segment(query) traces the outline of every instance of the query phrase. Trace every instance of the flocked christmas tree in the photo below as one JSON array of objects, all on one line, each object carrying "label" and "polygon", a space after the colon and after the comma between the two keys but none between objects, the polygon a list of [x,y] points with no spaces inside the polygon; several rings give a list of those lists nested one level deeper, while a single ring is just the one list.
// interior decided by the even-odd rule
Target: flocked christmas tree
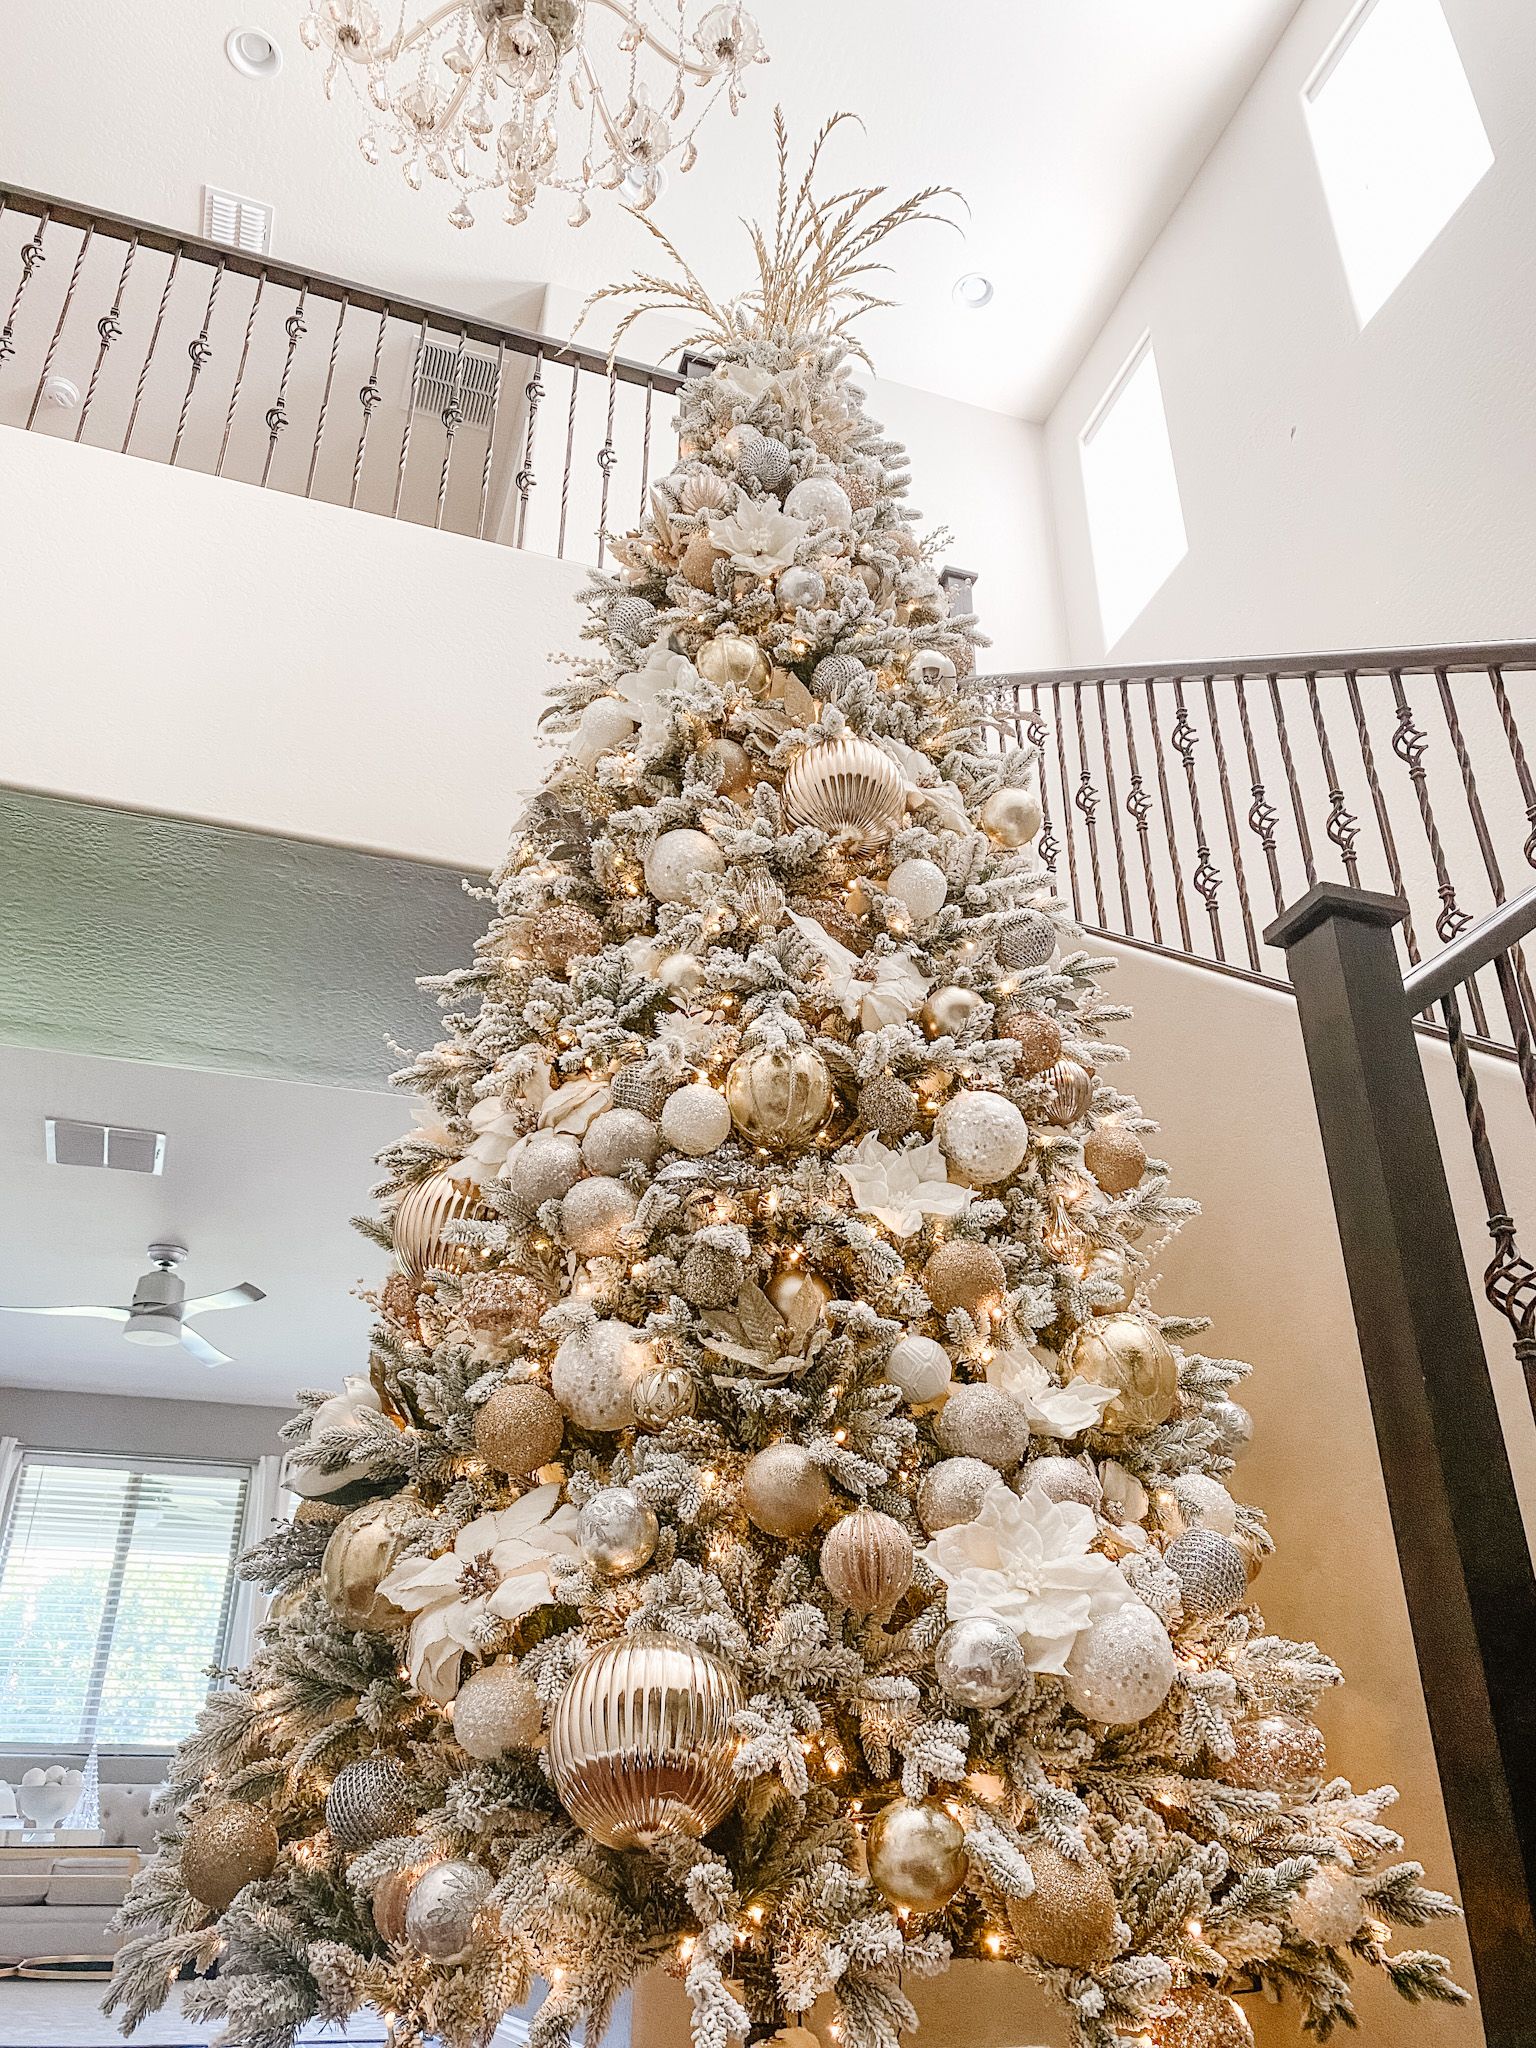
[{"label": "flocked christmas tree", "polygon": [[1154,1251],[1183,1217],[1104,1032],[1118,1019],[1032,848],[1040,821],[1030,752],[990,750],[964,683],[973,649],[914,533],[903,456],[861,409],[848,338],[885,233],[924,212],[861,190],[818,202],[810,178],[782,189],[753,290],[718,306],[686,267],[641,295],[696,315],[719,364],[681,394],[679,460],[589,596],[589,653],[556,689],[552,722],[570,743],[515,833],[475,965],[440,984],[449,1035],[410,1069],[419,1127],[388,1152],[382,1240],[395,1249],[366,1379],[305,1404],[289,1431],[301,1513],[245,1563],[277,1595],[253,1666],[215,1694],[175,1766],[167,1842],[132,1890],[114,1997],[133,2023],[187,1966],[218,1973],[189,1997],[243,2048],[281,2048],[304,2019],[373,2003],[408,2042],[480,2043],[542,1977],[535,2048],[599,2029],[624,1986],[657,1966],[685,1977],[699,2048],[791,2028],[824,1995],[844,2048],[885,2048],[914,2021],[902,1984],[965,1956],[1028,1972],[1059,1996],[1089,2048],[1237,2048],[1252,2037],[1234,1990],[1277,1985],[1319,2036],[1350,2017],[1350,1967],[1380,1966],[1408,1997],[1459,1998],[1440,1957],[1388,1950],[1388,1928],[1449,1913],[1378,1818],[1391,1797],[1329,1778],[1312,1708],[1339,1673],[1319,1650],[1266,1635],[1250,1591],[1270,1539],[1226,1485],[1249,1426],[1232,1393],[1244,1372],[1146,1299]]}]

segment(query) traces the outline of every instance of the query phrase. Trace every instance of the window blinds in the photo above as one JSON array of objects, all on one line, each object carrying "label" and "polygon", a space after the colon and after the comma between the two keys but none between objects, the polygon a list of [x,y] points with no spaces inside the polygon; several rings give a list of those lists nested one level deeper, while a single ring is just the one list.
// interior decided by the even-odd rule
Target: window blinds
[{"label": "window blinds", "polygon": [[248,1469],[25,1452],[0,1550],[0,1743],[31,1746],[172,1745],[188,1732],[209,1688],[207,1668],[223,1657],[249,1473]]}]

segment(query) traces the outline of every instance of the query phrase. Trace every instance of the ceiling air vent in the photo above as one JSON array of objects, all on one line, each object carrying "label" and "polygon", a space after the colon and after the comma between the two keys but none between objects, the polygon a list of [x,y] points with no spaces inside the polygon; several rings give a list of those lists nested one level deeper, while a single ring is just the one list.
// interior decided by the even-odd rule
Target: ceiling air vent
[{"label": "ceiling air vent", "polygon": [[45,1119],[45,1149],[48,1162],[52,1165],[93,1167],[155,1175],[162,1174],[166,1143],[164,1132],[60,1118]]},{"label": "ceiling air vent", "polygon": [[270,254],[273,209],[268,203],[205,185],[203,197],[203,234],[205,239],[250,255]]},{"label": "ceiling air vent", "polygon": [[445,343],[428,339],[423,349],[414,394],[414,411],[440,419],[454,401],[462,424],[481,428],[489,424],[495,399],[498,379],[497,356],[466,348],[461,356],[457,343]]}]

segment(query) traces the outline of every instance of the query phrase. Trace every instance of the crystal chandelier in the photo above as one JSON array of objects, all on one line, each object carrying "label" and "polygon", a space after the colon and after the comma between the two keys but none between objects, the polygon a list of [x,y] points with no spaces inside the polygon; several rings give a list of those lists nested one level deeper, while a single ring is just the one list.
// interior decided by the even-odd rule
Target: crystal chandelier
[{"label": "crystal chandelier", "polygon": [[[394,154],[413,190],[431,175],[458,192],[449,219],[459,228],[473,225],[471,198],[486,191],[503,193],[511,225],[524,221],[541,186],[573,194],[572,226],[588,221],[593,191],[620,189],[628,202],[644,209],[657,197],[668,162],[687,172],[697,159],[696,131],[723,93],[735,114],[749,66],[768,59],[756,20],[737,0],[716,0],[695,14],[694,0],[452,0],[410,18],[410,0],[402,0],[392,29],[372,0],[310,0],[301,33],[307,47],[327,54],[326,93],[332,97],[339,77],[349,81],[368,117],[359,145],[369,163]],[[562,135],[558,120],[568,103],[574,114]]]}]

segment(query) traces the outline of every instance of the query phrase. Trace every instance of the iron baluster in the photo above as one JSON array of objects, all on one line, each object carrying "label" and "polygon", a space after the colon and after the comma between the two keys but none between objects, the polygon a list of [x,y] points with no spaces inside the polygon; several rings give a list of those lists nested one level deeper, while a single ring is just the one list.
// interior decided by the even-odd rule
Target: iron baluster
[{"label": "iron baluster", "polygon": [[209,330],[224,273],[224,266],[221,262],[215,268],[199,332],[189,346],[188,351],[191,367],[179,414],[170,457],[170,467],[176,465],[184,435],[194,391],[202,370],[214,354],[209,339]]},{"label": "iron baluster", "polygon": [[1162,930],[1147,820],[1153,803],[1145,789],[1140,771],[1129,697],[1129,682],[1122,680],[1120,684],[1122,715],[1127,744],[1129,786],[1125,807],[1135,824],[1138,835],[1153,940],[1157,945],[1162,943]]},{"label": "iron baluster", "polygon": [[557,558],[563,559],[564,554],[569,498],[572,476],[575,427],[579,392],[579,376],[574,364],[571,373],[571,384],[560,506],[557,546]]},{"label": "iron baluster", "polygon": [[1306,879],[1309,888],[1318,881],[1310,835],[1307,825],[1294,758],[1276,674],[1270,673],[1267,679],[1273,717]]},{"label": "iron baluster", "polygon": [[[1389,671],[1397,716],[1391,743],[1392,751],[1407,767],[1435,873],[1442,908],[1436,919],[1436,931],[1443,944],[1447,944],[1471,923],[1471,915],[1461,908],[1448,869],[1440,833],[1434,816],[1423,759],[1428,743],[1427,735],[1417,725],[1403,686],[1401,669]],[[1475,980],[1467,990],[1477,1033],[1485,1038],[1489,1027]]]},{"label": "iron baluster", "polygon": [[1157,713],[1154,686],[1149,680],[1146,685],[1146,697],[1161,806],[1165,824],[1165,834],[1173,875],[1174,897],[1183,950],[1187,953],[1192,951],[1188,911],[1185,900],[1183,875],[1170,803],[1163,746]]},{"label": "iron baluster", "polygon": [[1536,782],[1532,775],[1504,681],[1502,666],[1493,663],[1487,670],[1524,804],[1528,824],[1531,828],[1522,848],[1523,855],[1529,865],[1536,866]]},{"label": "iron baluster", "polygon": [[129,243],[120,272],[113,302],[108,312],[97,324],[99,346],[73,438],[79,443],[92,407],[107,354],[122,332],[121,316],[124,294],[139,246],[139,239],[136,235]]},{"label": "iron baluster", "polygon": [[529,499],[537,481],[532,466],[537,417],[540,403],[545,393],[542,375],[544,357],[541,349],[535,357],[533,370],[525,389],[527,413],[523,462],[513,480],[520,497],[515,529],[514,546],[523,547]]},{"label": "iron baluster", "polygon": [[255,326],[267,278],[263,271],[258,277],[244,332],[241,351],[227,409],[223,432],[214,471],[215,476],[222,476],[233,424],[248,361]]},{"label": "iron baluster", "polygon": [[652,422],[653,386],[648,380],[645,387],[639,503],[638,517],[643,519],[648,507],[650,446]]},{"label": "iron baluster", "polygon": [[1040,714],[1038,685],[1031,685],[1031,715],[1025,731],[1037,754],[1036,772],[1041,806],[1042,822],[1038,845],[1041,861],[1047,872],[1055,878],[1057,858],[1060,848],[1051,828],[1048,782],[1045,770],[1044,742],[1047,736],[1047,728]]},{"label": "iron baluster", "polygon": [[476,539],[482,539],[484,534],[496,436],[499,417],[499,405],[505,374],[506,343],[502,341],[498,345],[495,379],[482,472],[476,531]]},{"label": "iron baluster", "polygon": [[1088,841],[1098,928],[1104,929],[1105,917],[1096,820],[1099,799],[1089,771],[1084,724],[1082,692],[1080,688],[1073,691],[1074,716],[1080,769],[1078,784],[1073,801],[1083,818]]},{"label": "iron baluster", "polygon": [[461,401],[464,363],[468,337],[466,328],[461,327],[459,340],[455,355],[452,382],[441,413],[445,434],[444,452],[441,467],[434,519],[434,528],[440,531],[444,512],[450,468],[457,430],[464,417]]},{"label": "iron baluster", "polygon": [[307,299],[307,286],[301,289],[295,308],[284,323],[287,345],[276,400],[266,415],[268,444],[260,479],[260,488],[266,489],[270,476],[279,438],[289,423],[287,409],[287,392],[298,343],[308,330],[304,315]]},{"label": "iron baluster", "polygon": [[605,437],[596,459],[601,475],[600,501],[597,534],[597,566],[600,570],[604,565],[607,532],[607,512],[612,471],[617,461],[617,452],[613,443],[613,433],[617,386],[617,378],[610,375],[608,386]]},{"label": "iron baluster", "polygon": [[326,375],[319,409],[306,478],[304,493],[306,498],[312,497],[323,436],[326,425],[343,327],[350,304],[350,294],[343,294],[339,307],[328,358]]},{"label": "iron baluster", "polygon": [[50,219],[50,210],[44,209],[39,216],[33,236],[22,248],[20,254],[20,275],[4,326],[0,331],[0,369],[15,352],[14,327],[23,297],[37,268],[48,260],[43,245],[44,235]]},{"label": "iron baluster", "polygon": [[1256,930],[1252,914],[1228,769],[1224,740],[1215,697],[1213,676],[1204,677],[1204,691],[1216,762],[1228,844],[1230,848],[1248,959],[1254,971],[1261,971]]},{"label": "iron baluster", "polygon": [[[1406,905],[1407,893],[1390,815],[1376,768],[1374,752],[1355,671],[1346,671],[1344,680],[1354,719],[1362,763],[1394,892]],[[1405,945],[1410,962],[1416,966],[1421,958],[1411,912],[1405,911],[1403,922]]]},{"label": "iron baluster", "polygon": [[169,301],[178,275],[182,252],[179,244],[174,252],[159,302],[149,341],[138,373],[132,405],[120,452],[127,453],[145,389],[150,368],[162,328]]},{"label": "iron baluster", "polygon": [[372,415],[381,398],[379,375],[382,351],[391,309],[386,302],[380,313],[369,376],[358,392],[362,416],[362,423],[354,459],[348,503],[350,509],[356,508]]},{"label": "iron baluster", "polygon": [[1315,676],[1309,673],[1305,679],[1311,713],[1327,784],[1330,809],[1325,829],[1327,837],[1340,851],[1349,884],[1358,887],[1360,882],[1355,846],[1358,836],[1358,821],[1347,808],[1319,699]]},{"label": "iron baluster", "polygon": [[1279,820],[1279,813],[1268,801],[1266,787],[1261,775],[1243,676],[1239,675],[1234,681],[1250,777],[1250,806],[1246,820],[1258,839],[1265,856],[1277,913],[1283,909],[1283,894],[1277,851],[1276,830]]},{"label": "iron baluster", "polygon": [[420,323],[412,367],[409,395],[399,451],[390,516],[398,519],[413,432],[414,419],[419,396],[421,368],[428,335],[428,321],[424,317]]},{"label": "iron baluster", "polygon": [[1218,905],[1220,876],[1210,857],[1210,848],[1206,838],[1194,761],[1197,738],[1184,695],[1183,678],[1174,678],[1176,717],[1169,741],[1184,763],[1196,841],[1197,865],[1192,876],[1193,885],[1204,901],[1211,927],[1214,950],[1218,961],[1226,961]]},{"label": "iron baluster", "polygon": [[1105,695],[1105,682],[1095,684],[1097,698],[1105,777],[1106,799],[1112,830],[1122,911],[1122,928],[1128,936],[1132,933],[1132,922],[1126,865]]},{"label": "iron baluster", "polygon": [[55,328],[46,352],[38,381],[25,424],[27,430],[31,429],[42,398],[43,391],[50,375],[60,339],[70,311],[85,259],[91,245],[94,233],[94,224],[86,230],[78,251]]},{"label": "iron baluster", "polygon": [[1074,913],[1082,922],[1082,904],[1079,891],[1072,817],[1071,785],[1067,767],[1061,712],[1060,685],[1052,684],[1053,707],[1051,724],[1055,735],[1061,794],[1061,815],[1068,861],[1069,882]]}]

